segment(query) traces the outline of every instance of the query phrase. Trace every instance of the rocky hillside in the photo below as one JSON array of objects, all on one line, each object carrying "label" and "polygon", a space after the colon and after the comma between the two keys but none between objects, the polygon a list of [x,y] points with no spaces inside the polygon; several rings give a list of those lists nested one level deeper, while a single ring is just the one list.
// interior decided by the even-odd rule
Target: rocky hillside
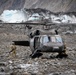
[{"label": "rocky hillside", "polygon": [[25,0],[0,0],[0,12],[1,14],[3,10],[11,9],[9,10],[14,9],[12,10],[16,9],[20,9],[23,8],[24,4],[25,4]]},{"label": "rocky hillside", "polygon": [[29,8],[42,8],[47,9],[54,12],[63,12],[61,11],[65,12],[70,11],[68,12],[72,11],[76,11],[75,7],[76,9],[76,0],[0,0],[0,12],[1,14],[3,10],[8,9],[16,9]]},{"label": "rocky hillside", "polygon": [[24,7],[29,8],[44,8],[50,10],[54,12],[59,12],[64,11],[62,12],[71,11],[76,11],[75,9],[76,7],[75,3],[76,5],[76,0],[26,0]]}]

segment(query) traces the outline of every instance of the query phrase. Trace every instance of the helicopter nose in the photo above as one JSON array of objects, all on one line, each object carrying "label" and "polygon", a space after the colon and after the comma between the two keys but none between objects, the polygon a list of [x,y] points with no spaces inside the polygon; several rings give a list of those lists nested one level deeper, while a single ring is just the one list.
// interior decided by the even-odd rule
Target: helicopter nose
[{"label": "helicopter nose", "polygon": [[58,50],[60,48],[58,47],[53,47],[54,50]]}]

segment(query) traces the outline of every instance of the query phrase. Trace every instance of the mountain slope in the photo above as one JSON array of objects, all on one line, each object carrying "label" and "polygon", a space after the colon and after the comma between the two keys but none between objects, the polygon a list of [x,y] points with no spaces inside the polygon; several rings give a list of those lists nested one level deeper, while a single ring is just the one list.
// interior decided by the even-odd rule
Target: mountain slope
[{"label": "mountain slope", "polygon": [[44,8],[50,10],[54,12],[61,12],[64,11],[62,12],[71,11],[76,11],[75,7],[76,9],[76,0],[26,0],[24,7],[27,8]]},{"label": "mountain slope", "polygon": [[13,10],[18,9],[22,9],[25,3],[25,0],[0,0],[0,12],[1,14],[3,10],[7,10],[8,9],[12,10],[13,8]]},{"label": "mountain slope", "polygon": [[70,11],[68,12],[72,11],[76,11],[76,0],[0,0],[0,12],[1,14],[3,10],[8,9],[16,9],[29,8],[44,8],[54,12],[65,12]]}]

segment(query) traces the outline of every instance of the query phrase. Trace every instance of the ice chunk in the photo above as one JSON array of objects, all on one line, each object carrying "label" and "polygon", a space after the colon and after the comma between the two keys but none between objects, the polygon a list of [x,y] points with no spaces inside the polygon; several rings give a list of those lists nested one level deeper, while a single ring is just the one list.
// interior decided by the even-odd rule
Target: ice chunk
[{"label": "ice chunk", "polygon": [[4,21],[2,22],[12,23],[16,23],[25,22],[27,20],[26,16],[22,10],[7,10],[3,11],[3,12],[0,17],[0,20]]}]

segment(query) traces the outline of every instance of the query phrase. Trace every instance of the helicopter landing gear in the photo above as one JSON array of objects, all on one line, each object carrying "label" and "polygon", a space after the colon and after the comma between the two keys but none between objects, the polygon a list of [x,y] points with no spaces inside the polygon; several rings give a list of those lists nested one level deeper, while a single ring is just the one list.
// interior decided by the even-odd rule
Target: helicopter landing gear
[{"label": "helicopter landing gear", "polygon": [[32,52],[31,56],[30,54],[31,58],[34,58],[42,56],[42,52],[41,54],[37,48],[34,52]]},{"label": "helicopter landing gear", "polygon": [[59,55],[58,53],[57,57],[61,58],[69,56],[66,54],[66,50],[63,52],[59,52]]},{"label": "helicopter landing gear", "polygon": [[37,51],[36,49],[33,53],[32,51],[31,57],[34,57],[36,55]]}]

